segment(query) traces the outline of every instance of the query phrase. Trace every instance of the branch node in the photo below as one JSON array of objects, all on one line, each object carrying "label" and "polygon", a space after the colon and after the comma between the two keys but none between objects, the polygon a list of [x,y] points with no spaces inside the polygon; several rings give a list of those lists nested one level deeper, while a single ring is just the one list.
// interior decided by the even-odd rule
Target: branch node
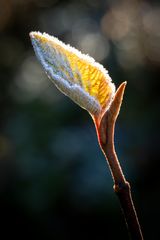
[{"label": "branch node", "polygon": [[121,182],[117,184],[114,184],[113,188],[115,193],[118,194],[119,194],[125,191],[129,191],[130,189],[130,185],[128,181],[124,181],[126,182]]}]

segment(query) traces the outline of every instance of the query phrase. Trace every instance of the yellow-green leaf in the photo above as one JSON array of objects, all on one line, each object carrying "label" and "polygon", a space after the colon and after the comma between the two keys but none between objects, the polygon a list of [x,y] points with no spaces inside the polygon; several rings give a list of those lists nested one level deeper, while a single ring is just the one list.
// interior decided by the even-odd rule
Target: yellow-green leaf
[{"label": "yellow-green leaf", "polygon": [[109,106],[115,93],[115,87],[111,80],[110,76],[103,66],[98,63],[92,58],[87,55],[83,54],[79,51],[71,46],[67,45],[60,41],[56,38],[49,35],[45,33],[41,34],[40,32],[31,32],[30,35],[35,52],[37,56],[51,80],[54,82],[58,89],[68,96],[79,105],[83,108],[87,110],[93,116],[100,116]]}]

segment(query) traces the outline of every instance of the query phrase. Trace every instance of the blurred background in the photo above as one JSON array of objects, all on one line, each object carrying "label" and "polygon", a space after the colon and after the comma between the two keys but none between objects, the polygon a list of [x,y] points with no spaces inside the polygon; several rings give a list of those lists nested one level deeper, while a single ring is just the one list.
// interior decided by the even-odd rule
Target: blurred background
[{"label": "blurred background", "polygon": [[51,34],[68,43],[93,57],[108,69],[117,88],[122,81],[128,82],[121,111],[116,127],[116,135],[115,142],[118,156],[127,178],[132,186],[133,196],[144,234],[145,239],[157,239],[160,235],[159,222],[157,218],[160,214],[160,207],[159,172],[160,166],[159,157],[160,153],[159,146],[159,102],[160,50],[160,1],[143,1],[123,0],[118,1],[104,0],[81,0],[77,1],[69,0],[0,0],[0,209],[1,223],[0,227],[1,235],[5,234],[5,240],[10,234],[17,239],[39,238],[50,239],[114,239],[128,239],[126,228],[119,203],[112,189],[113,184],[109,170],[104,158],[98,146],[94,126],[88,113],[80,108],[69,99],[59,92],[46,76],[34,54],[29,37],[29,32],[37,30]]}]

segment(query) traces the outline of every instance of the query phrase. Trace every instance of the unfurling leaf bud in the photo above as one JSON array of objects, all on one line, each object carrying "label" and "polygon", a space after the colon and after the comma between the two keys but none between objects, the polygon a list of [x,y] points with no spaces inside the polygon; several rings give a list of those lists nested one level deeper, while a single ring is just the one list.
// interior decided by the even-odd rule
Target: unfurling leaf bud
[{"label": "unfurling leaf bud", "polygon": [[70,46],[63,43],[56,38],[49,35],[45,33],[41,34],[40,32],[31,32],[30,35],[33,46],[37,57],[41,63],[50,79],[52,80],[59,90],[69,97],[75,102],[83,108],[87,110],[92,116],[97,117],[101,116],[109,107],[112,101],[113,97],[115,93],[115,87],[106,69],[89,56],[82,53],[76,49]]}]

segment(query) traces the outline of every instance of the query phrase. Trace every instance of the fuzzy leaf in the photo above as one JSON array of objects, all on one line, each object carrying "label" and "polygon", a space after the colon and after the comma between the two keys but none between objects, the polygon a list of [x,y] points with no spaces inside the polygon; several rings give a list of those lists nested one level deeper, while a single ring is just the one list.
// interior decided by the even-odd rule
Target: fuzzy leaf
[{"label": "fuzzy leaf", "polygon": [[109,106],[112,100],[115,93],[115,87],[111,80],[110,76],[108,74],[107,70],[104,69],[103,66],[95,62],[94,59],[84,54],[72,47],[63,43],[56,38],[49,35],[45,33],[41,34],[40,32],[31,32],[30,35],[33,46],[37,57],[43,66],[50,79],[54,82],[58,89],[71,98],[75,102],[83,108],[87,110],[92,116],[100,116]]}]

